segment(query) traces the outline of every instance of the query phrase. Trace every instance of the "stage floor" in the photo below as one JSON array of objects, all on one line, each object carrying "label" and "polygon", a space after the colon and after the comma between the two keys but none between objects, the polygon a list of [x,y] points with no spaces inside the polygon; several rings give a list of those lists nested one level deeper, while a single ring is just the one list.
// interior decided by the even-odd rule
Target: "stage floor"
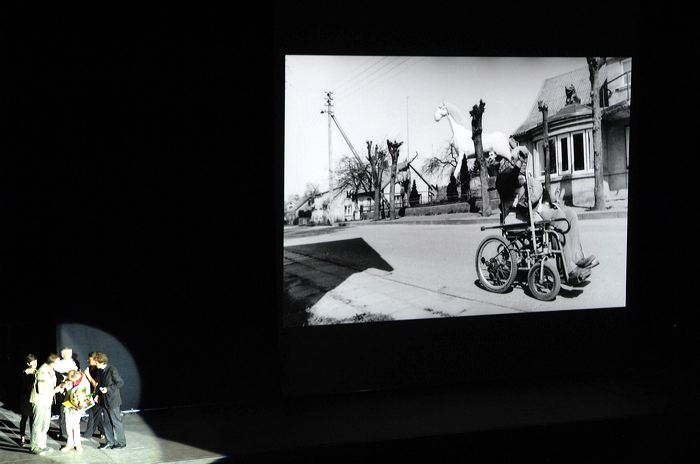
[{"label": "stage floor", "polygon": [[[157,436],[153,429],[139,413],[125,414],[123,418],[127,443],[127,448],[116,450],[97,450],[100,443],[97,439],[83,441],[83,453],[72,451],[63,454],[59,450],[65,443],[52,438],[58,430],[58,421],[52,421],[47,445],[54,451],[47,455],[39,456],[31,454],[28,448],[21,447],[18,429],[20,417],[16,413],[0,407],[0,462],[4,464],[24,464],[53,462],[90,464],[95,463],[138,463],[149,464],[154,463],[203,464],[223,462],[221,454]],[[84,420],[81,425],[84,430],[86,424]]]},{"label": "stage floor", "polygon": [[84,443],[84,454],[59,453],[60,443],[51,438],[47,444],[56,451],[45,457],[35,456],[19,446],[18,415],[0,407],[0,462],[4,464],[45,462],[120,463],[304,462],[386,462],[401,458],[422,457],[428,462],[444,462],[485,455],[497,462],[528,455],[539,456],[544,450],[560,462],[596,462],[606,445],[615,448],[612,456],[629,457],[629,453],[668,453],[669,448],[683,456],[695,440],[699,425],[700,397],[696,376],[674,370],[645,374],[622,374],[567,378],[537,379],[396,391],[381,391],[329,396],[272,398],[240,398],[236,404],[214,404],[142,411],[124,416],[127,449],[100,451],[96,442]]}]

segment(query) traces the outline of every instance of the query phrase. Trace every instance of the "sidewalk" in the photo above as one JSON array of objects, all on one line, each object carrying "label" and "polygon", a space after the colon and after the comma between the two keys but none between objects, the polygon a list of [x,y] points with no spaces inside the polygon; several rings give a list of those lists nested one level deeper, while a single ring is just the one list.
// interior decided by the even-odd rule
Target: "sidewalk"
[{"label": "sidewalk", "polygon": [[[499,224],[499,218],[497,210],[489,217],[483,217],[478,213],[459,213],[435,215],[423,216],[406,216],[393,221],[387,220],[374,221],[368,220],[355,221],[343,223],[349,225],[365,225],[398,224],[433,225],[437,224],[448,225],[477,224]],[[621,218],[627,218],[628,208],[613,208],[601,211],[589,211],[588,208],[580,207],[570,207],[577,212],[579,220]]]}]

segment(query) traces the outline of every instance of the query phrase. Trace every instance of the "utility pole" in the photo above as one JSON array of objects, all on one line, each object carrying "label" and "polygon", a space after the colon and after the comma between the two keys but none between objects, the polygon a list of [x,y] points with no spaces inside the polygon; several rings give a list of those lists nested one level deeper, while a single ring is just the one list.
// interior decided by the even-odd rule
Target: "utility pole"
[{"label": "utility pole", "polygon": [[333,198],[332,175],[332,145],[331,122],[333,114],[333,102],[332,91],[326,91],[326,110],[322,110],[320,114],[327,114],[328,124],[328,191],[329,195],[328,212],[328,218],[331,225],[334,223],[333,212]]},{"label": "utility pole", "polygon": [[406,117],[407,131],[406,142],[407,148],[406,146],[407,159],[407,161],[410,155],[409,132],[409,127],[408,106],[408,102],[409,98],[410,97],[406,96]]},{"label": "utility pole", "polygon": [[[406,123],[407,127],[406,142],[407,147],[406,154],[407,152],[406,159],[408,164],[410,155],[409,134],[409,121],[408,104],[409,96],[406,96]],[[404,194],[402,196],[402,208],[404,201],[404,197],[408,197],[408,193],[410,190],[410,169],[407,168],[407,175],[409,180],[408,184],[408,188],[405,188]]]}]

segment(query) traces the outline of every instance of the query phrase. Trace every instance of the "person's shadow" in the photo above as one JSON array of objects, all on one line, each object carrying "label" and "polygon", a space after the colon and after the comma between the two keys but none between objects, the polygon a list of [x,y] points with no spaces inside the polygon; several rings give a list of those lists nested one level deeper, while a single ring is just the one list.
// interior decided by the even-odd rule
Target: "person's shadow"
[{"label": "person's shadow", "polygon": [[338,286],[353,274],[372,269],[389,272],[393,271],[393,267],[383,259],[381,255],[361,238],[284,247],[283,322],[284,327],[296,327],[306,325],[308,316],[306,309],[317,303],[324,295]]},{"label": "person's shadow", "polygon": [[10,440],[0,442],[0,450],[16,452],[29,452],[29,448],[22,447],[21,438],[19,434],[19,427],[8,418],[5,415],[5,410],[0,410],[0,432]]}]

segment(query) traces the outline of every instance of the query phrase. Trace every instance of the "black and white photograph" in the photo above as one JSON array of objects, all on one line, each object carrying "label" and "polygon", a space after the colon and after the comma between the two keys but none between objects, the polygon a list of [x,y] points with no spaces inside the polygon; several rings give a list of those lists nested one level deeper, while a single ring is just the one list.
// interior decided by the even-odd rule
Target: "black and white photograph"
[{"label": "black and white photograph", "polygon": [[626,306],[627,218],[631,128],[633,58],[627,57],[475,57],[286,55],[285,60],[284,177],[284,327],[621,307]]},{"label": "black and white photograph", "polygon": [[692,50],[695,17],[684,4],[627,2],[474,2],[274,1],[223,7],[219,4],[109,5],[56,3],[13,5],[7,9],[3,150],[0,156],[0,464],[429,463],[576,463],[699,462],[700,378],[694,248],[697,100]]}]

